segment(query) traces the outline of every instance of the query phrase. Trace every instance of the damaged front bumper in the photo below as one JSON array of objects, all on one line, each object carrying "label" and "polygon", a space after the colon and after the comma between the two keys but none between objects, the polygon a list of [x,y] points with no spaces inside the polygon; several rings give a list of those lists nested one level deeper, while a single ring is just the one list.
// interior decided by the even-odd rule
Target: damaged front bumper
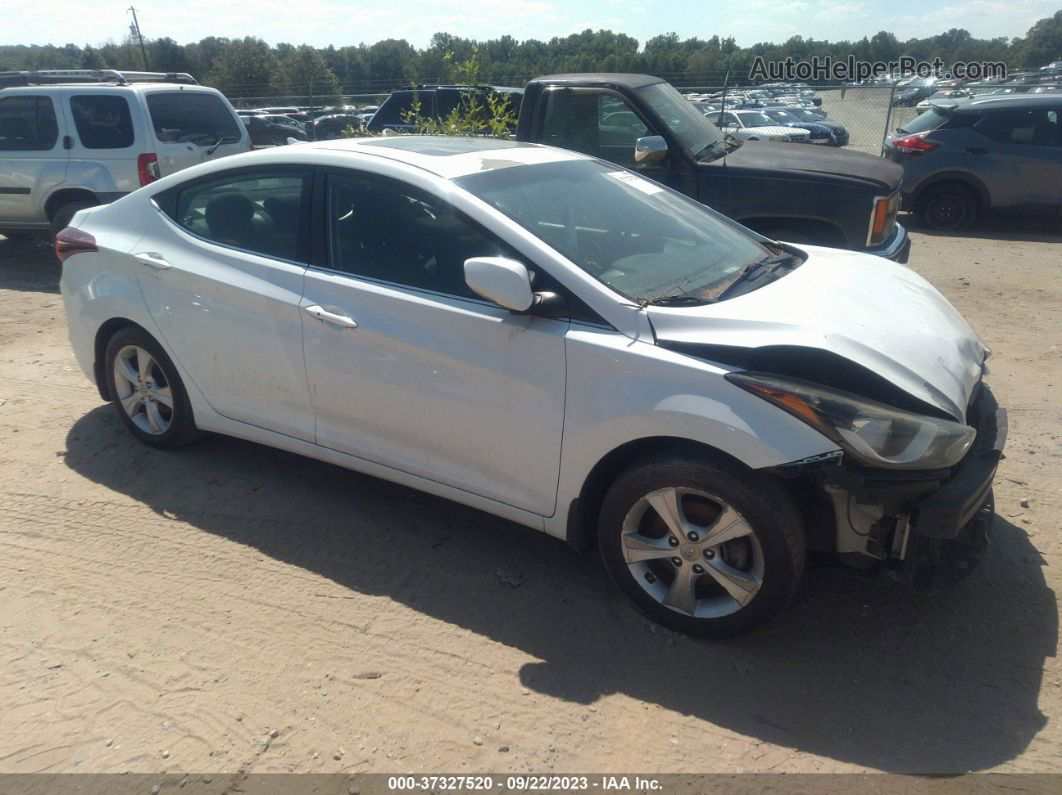
[{"label": "damaged front bumper", "polygon": [[936,591],[970,572],[985,550],[994,514],[992,484],[1007,436],[1007,416],[986,385],[982,384],[968,412],[967,421],[979,431],[973,447],[959,464],[947,470],[921,472],[876,470],[836,462],[822,469],[823,486],[832,503],[837,529],[836,550],[842,562],[863,570],[881,566],[922,591]]}]

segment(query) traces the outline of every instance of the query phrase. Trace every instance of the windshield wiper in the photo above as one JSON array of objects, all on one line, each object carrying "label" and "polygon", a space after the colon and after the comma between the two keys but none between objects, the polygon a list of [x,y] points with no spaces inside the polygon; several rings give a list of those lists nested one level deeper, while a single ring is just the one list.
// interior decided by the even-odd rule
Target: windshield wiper
[{"label": "windshield wiper", "polygon": [[709,299],[687,294],[679,295],[667,295],[657,298],[647,300],[646,303],[652,305],[700,305],[714,302]]},{"label": "windshield wiper", "polygon": [[216,141],[213,145],[206,150],[206,155],[213,155],[217,148],[224,143],[235,143],[240,139],[229,136],[224,136]]},{"label": "windshield wiper", "polygon": [[800,259],[797,255],[789,252],[784,252],[779,254],[767,256],[761,259],[746,264],[736,274],[733,281],[719,294],[717,300],[724,300],[730,296],[738,285],[764,275],[774,273],[783,265],[794,260]]}]

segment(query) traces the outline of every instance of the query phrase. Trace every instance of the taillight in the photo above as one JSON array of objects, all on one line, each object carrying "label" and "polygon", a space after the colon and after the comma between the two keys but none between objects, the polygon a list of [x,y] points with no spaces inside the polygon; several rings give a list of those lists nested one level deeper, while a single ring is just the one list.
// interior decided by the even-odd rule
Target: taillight
[{"label": "taillight", "polygon": [[160,178],[160,174],[157,156],[152,153],[139,155],[137,163],[139,180],[140,185],[144,186]]},{"label": "taillight", "polygon": [[921,154],[932,150],[938,147],[937,143],[924,139],[925,133],[920,134],[910,135],[893,141],[892,145],[899,151],[906,154]]},{"label": "taillight", "polygon": [[69,257],[77,253],[88,252],[94,252],[98,250],[95,238],[89,234],[73,227],[66,227],[56,234],[54,246],[55,252],[60,262],[64,262]]}]

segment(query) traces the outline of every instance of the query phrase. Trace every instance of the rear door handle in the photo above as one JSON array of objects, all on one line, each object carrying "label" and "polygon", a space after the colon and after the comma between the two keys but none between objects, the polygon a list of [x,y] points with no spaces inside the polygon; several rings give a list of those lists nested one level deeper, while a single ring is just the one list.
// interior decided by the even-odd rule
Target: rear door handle
[{"label": "rear door handle", "polygon": [[304,308],[307,313],[319,320],[345,328],[357,329],[358,325],[356,321],[347,315],[330,312],[319,305],[311,305]]},{"label": "rear door handle", "polygon": [[134,255],[134,257],[139,263],[157,270],[166,270],[171,268],[171,265],[159,254],[155,252],[143,252]]}]

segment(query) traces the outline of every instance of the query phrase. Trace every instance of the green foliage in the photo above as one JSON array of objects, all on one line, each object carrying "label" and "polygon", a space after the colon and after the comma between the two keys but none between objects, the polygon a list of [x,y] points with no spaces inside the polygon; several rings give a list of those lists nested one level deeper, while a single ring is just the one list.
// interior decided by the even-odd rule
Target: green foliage
[{"label": "green foliage", "polygon": [[1015,51],[1014,60],[1017,65],[1028,68],[1034,68],[1056,60],[1062,60],[1062,9],[1052,16],[1038,21],[1029,31],[1025,39],[1019,39],[1015,41]]},{"label": "green foliage", "polygon": [[277,59],[270,47],[263,40],[252,37],[227,42],[216,59],[212,64],[207,82],[216,87],[229,97],[239,97],[251,95],[262,87],[268,86],[273,79],[277,68]]},{"label": "green foliage", "polygon": [[[508,137],[515,130],[517,119],[515,110],[505,95],[487,89],[483,91],[473,89],[461,93],[461,98],[457,105],[444,117],[439,118],[423,114],[419,97],[414,96],[410,110],[403,114],[403,122],[413,125],[419,134],[436,135]],[[480,66],[478,46],[473,46],[467,59],[455,65],[453,54],[448,52],[442,56],[447,69],[448,83],[473,87],[480,87]]]}]

